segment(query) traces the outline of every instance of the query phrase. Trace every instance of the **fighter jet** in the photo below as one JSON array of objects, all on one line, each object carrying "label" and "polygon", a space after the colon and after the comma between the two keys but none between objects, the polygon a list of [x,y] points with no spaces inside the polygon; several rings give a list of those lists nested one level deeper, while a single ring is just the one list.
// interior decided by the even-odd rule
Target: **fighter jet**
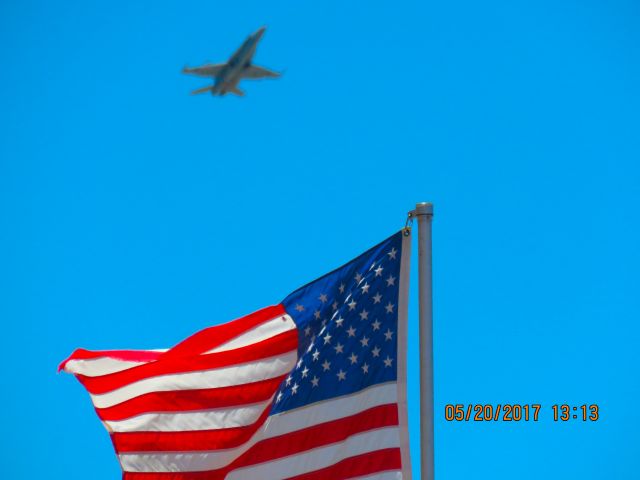
[{"label": "fighter jet", "polygon": [[198,67],[191,68],[185,67],[182,72],[188,74],[204,77],[209,77],[215,79],[214,84],[192,91],[193,95],[209,92],[213,95],[223,96],[230,93],[240,96],[244,96],[244,92],[238,88],[238,83],[243,79],[276,78],[281,74],[252,64],[252,59],[255,53],[256,48],[266,29],[267,28],[263,27],[248,37],[240,47],[229,59],[226,63],[216,64],[208,64]]}]

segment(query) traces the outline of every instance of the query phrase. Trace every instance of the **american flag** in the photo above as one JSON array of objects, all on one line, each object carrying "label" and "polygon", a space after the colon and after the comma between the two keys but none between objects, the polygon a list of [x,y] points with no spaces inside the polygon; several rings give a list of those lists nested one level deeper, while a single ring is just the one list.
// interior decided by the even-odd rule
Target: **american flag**
[{"label": "american flag", "polygon": [[410,247],[409,230],[402,230],[341,267],[304,286],[287,296],[279,305],[268,307],[234,321],[202,330],[168,350],[75,351],[59,368],[75,375],[89,393],[98,416],[108,430],[126,480],[264,479],[329,480],[343,479],[396,480],[411,478],[408,442],[405,365],[408,274]]}]

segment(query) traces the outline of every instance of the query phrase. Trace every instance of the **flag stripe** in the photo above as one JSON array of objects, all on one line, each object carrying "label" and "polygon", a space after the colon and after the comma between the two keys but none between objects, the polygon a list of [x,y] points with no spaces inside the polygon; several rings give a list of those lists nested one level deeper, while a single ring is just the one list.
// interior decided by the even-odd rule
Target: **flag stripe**
[{"label": "flag stripe", "polygon": [[403,476],[402,472],[398,470],[392,471],[386,471],[369,475],[364,476],[360,476],[351,478],[351,480],[403,480]]},{"label": "flag stripe", "polygon": [[377,450],[396,448],[400,447],[398,427],[389,427],[361,433],[351,436],[344,441],[306,451],[302,453],[240,469],[235,469],[226,476],[226,480],[253,479],[280,479],[311,472],[327,467],[348,458],[370,452],[373,445]]},{"label": "flag stripe", "polygon": [[[286,480],[324,480],[329,479],[336,480],[352,478],[356,475],[368,475],[366,479],[378,479],[385,478],[380,475],[369,476],[368,474],[379,472],[385,470],[399,470],[401,466],[400,450],[396,448],[379,450],[351,457],[334,464],[328,467],[308,473],[289,478]],[[398,471],[390,473],[396,477],[387,477],[398,479]]]},{"label": "flag stripe", "polygon": [[267,380],[240,385],[210,389],[181,390],[160,392],[153,392],[142,395],[108,408],[97,408],[96,411],[101,420],[117,421],[150,412],[165,412],[203,410],[257,402],[271,398],[274,392],[286,376],[282,375]]},{"label": "flag stripe", "polygon": [[162,355],[163,360],[173,357],[189,356],[204,353],[224,344],[253,328],[261,324],[277,317],[286,315],[286,311],[282,305],[277,305],[264,308],[244,317],[232,321],[224,324],[208,328],[200,331],[178,344]]},{"label": "flag stripe", "polygon": [[224,387],[254,382],[280,376],[290,371],[297,361],[297,351],[293,351],[286,354],[249,363],[244,363],[212,370],[160,376],[148,378],[128,385],[122,388],[107,393],[96,395],[91,393],[91,398],[96,408],[106,408],[147,393],[162,391],[169,391]]},{"label": "flag stripe", "polygon": [[102,357],[88,360],[70,360],[66,362],[64,367],[66,371],[73,372],[77,375],[82,375],[86,377],[94,377],[111,374],[149,363],[146,361],[130,361],[109,357]]},{"label": "flag stripe", "polygon": [[268,417],[269,411],[265,410],[262,415],[253,425],[242,427],[203,431],[167,432],[144,432],[112,433],[111,438],[117,452],[123,453],[132,452],[157,451],[189,451],[227,449],[237,447],[248,441],[251,437],[262,425]]},{"label": "flag stripe", "polygon": [[[329,466],[338,461],[370,451],[373,445],[378,449],[395,448],[399,447],[399,434],[397,425],[358,432],[354,427],[354,433],[343,440],[327,444],[323,439],[312,440],[311,448],[304,449],[296,445],[293,438],[272,439],[268,442],[259,442],[234,461],[225,464],[226,452],[206,453],[153,454],[120,455],[121,466],[126,473],[168,474],[182,472],[185,476],[180,478],[191,478],[191,474],[197,473],[206,474],[206,479],[259,478],[269,478],[278,479],[306,473]],[[269,455],[271,446],[275,445],[281,439],[281,445],[276,455]],[[160,475],[156,478],[164,478]]]},{"label": "flag stripe", "polygon": [[235,406],[205,411],[191,412],[159,413],[150,413],[140,415],[119,421],[109,421],[103,422],[109,431],[118,432],[172,432],[206,430],[241,427],[253,424],[270,404],[270,400],[252,405]]},{"label": "flag stripe", "polygon": [[82,375],[77,375],[78,379],[91,394],[101,394],[119,389],[136,382],[164,375],[177,374],[222,368],[241,363],[249,363],[260,359],[272,357],[297,349],[297,332],[290,330],[254,344],[233,350],[210,354],[193,356],[185,358],[176,357],[165,361],[145,364],[119,372],[97,377],[86,377]]},{"label": "flag stripe", "polygon": [[[97,351],[91,351],[83,349],[76,349],[71,356],[60,364],[58,370],[65,370],[66,372],[75,374],[79,373],[73,367],[78,364],[83,365],[89,371],[94,364],[99,368],[101,361],[107,359],[116,362],[128,362],[138,364],[154,361],[161,357],[167,350],[119,350]],[[87,375],[92,374],[88,372]]]},{"label": "flag stripe", "polygon": [[347,442],[350,437],[370,431],[397,426],[397,409],[395,404],[376,407],[353,416],[332,422],[317,425],[282,436],[270,438],[260,442],[244,455],[232,464],[233,468],[246,465],[259,464],[275,459],[288,457],[328,445]]},{"label": "flag stripe", "polygon": [[[373,408],[348,418],[322,424],[288,434],[284,436],[266,439],[256,444],[251,453],[251,462],[255,463],[288,455],[319,446],[344,440],[347,436],[371,429],[398,425],[397,406],[393,404]],[[225,442],[221,442],[218,434],[225,431],[163,432],[164,433],[140,432],[136,443],[129,443],[126,449],[117,448],[121,453],[132,452],[138,454],[143,450],[158,452],[162,451],[191,453],[195,452],[210,453],[214,450],[227,449],[223,454],[232,459],[234,455],[239,458],[242,454],[228,450],[241,444],[239,440],[248,432],[254,432],[264,418],[264,412],[262,417],[254,424],[247,428],[231,428]],[[127,459],[134,458],[130,454]],[[285,445],[280,444],[284,441]]]},{"label": "flag stripe", "polygon": [[289,315],[282,315],[255,327],[227,342],[217,347],[210,350],[205,353],[214,353],[231,350],[251,345],[290,330],[296,330],[296,326],[292,319]]}]

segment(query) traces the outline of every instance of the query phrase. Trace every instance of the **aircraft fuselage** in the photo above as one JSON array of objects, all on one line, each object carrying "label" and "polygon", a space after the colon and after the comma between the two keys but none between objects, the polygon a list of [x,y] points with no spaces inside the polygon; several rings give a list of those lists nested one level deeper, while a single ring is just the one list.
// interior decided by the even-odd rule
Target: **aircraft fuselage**
[{"label": "aircraft fuselage", "polygon": [[236,88],[243,76],[243,71],[251,65],[251,61],[255,53],[258,43],[264,34],[265,28],[261,28],[256,33],[252,34],[230,58],[226,65],[223,69],[219,77],[217,77],[212,90],[212,94],[224,95],[230,91]]}]

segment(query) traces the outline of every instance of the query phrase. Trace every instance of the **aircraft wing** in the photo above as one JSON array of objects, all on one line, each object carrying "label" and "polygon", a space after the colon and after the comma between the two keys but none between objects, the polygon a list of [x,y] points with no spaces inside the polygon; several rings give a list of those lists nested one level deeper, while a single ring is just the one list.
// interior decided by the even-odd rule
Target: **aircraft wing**
[{"label": "aircraft wing", "polygon": [[242,70],[242,77],[248,79],[271,78],[275,78],[280,76],[281,74],[277,72],[261,67],[255,65],[251,65]]},{"label": "aircraft wing", "polygon": [[206,86],[195,90],[191,92],[191,95],[196,95],[210,92],[213,90],[214,86]]},{"label": "aircraft wing", "polygon": [[183,68],[182,73],[194,75],[204,77],[215,77],[219,76],[222,70],[227,64],[210,64],[192,68],[187,67]]}]

